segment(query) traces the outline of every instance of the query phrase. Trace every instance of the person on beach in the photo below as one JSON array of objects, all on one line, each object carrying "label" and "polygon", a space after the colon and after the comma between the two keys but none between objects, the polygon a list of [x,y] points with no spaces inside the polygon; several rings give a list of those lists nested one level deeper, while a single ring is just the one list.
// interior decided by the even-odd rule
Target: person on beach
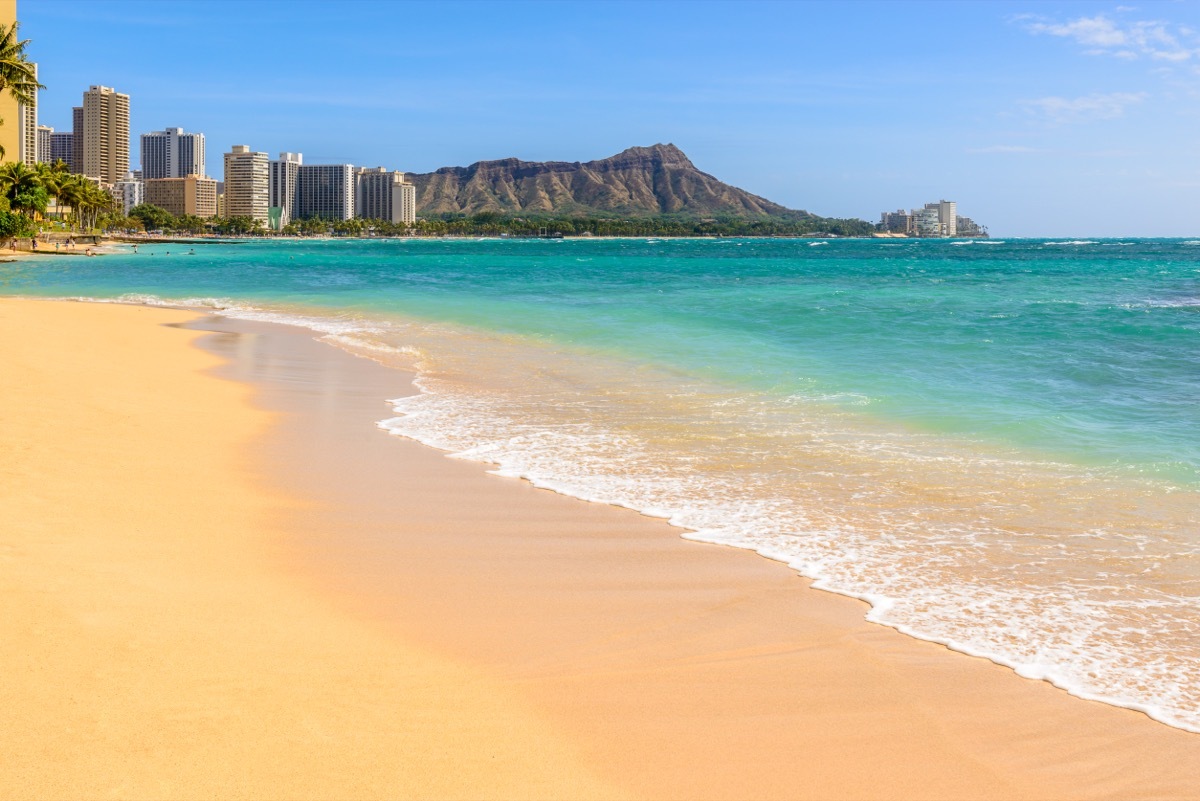
[{"label": "person on beach", "polygon": [[17,250],[17,241],[15,237],[10,240],[10,250],[14,252]]},{"label": "person on beach", "polygon": [[38,242],[36,237],[31,237],[31,248],[34,252],[38,250]]},{"label": "person on beach", "polygon": [[85,255],[90,257],[94,255],[92,248],[88,247],[85,252]]}]

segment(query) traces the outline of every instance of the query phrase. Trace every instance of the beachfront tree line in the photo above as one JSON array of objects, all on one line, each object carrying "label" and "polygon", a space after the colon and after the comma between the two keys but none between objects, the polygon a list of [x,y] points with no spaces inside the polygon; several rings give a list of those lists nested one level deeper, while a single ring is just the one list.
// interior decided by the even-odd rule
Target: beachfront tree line
[{"label": "beachfront tree line", "polygon": [[[418,220],[410,224],[359,218],[331,220],[317,217],[291,221],[279,231],[280,235],[353,237],[368,236],[496,236],[529,237],[582,236],[668,236],[691,237],[720,236],[870,236],[875,226],[862,220],[810,217],[793,219],[777,218],[750,219],[734,217],[700,219],[677,216],[630,218],[545,216],[539,217],[514,217],[491,212],[472,215],[446,215]],[[220,218],[176,217],[156,206],[144,204],[131,210],[128,217],[112,217],[105,221],[109,230],[162,232],[168,234],[198,234],[209,233],[231,236],[272,235],[262,221],[247,217]]]}]

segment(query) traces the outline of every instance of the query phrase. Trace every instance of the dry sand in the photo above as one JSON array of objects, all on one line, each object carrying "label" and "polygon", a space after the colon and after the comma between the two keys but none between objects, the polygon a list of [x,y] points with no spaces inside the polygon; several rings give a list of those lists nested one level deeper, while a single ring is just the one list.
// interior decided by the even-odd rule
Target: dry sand
[{"label": "dry sand", "polygon": [[228,332],[200,340],[208,354],[187,346],[197,333],[161,325],[195,315],[133,307],[0,301],[0,479],[0,593],[6,609],[0,624],[0,798],[398,797],[403,798],[1198,798],[1200,737],[1160,725],[1137,713],[1079,700],[997,666],[863,622],[861,603],[808,589],[789,569],[746,552],[684,541],[663,522],[554,495],[380,432],[372,424],[389,413],[380,399],[406,392],[405,375],[331,349],[296,329],[219,320],[198,324]]}]

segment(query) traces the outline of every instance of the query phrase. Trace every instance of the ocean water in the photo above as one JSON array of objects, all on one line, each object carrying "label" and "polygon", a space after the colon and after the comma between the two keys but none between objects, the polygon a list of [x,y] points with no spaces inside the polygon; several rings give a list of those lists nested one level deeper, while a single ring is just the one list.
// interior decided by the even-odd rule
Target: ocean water
[{"label": "ocean water", "polygon": [[829,241],[731,240],[255,242],[200,246],[144,245],[139,253],[0,264],[0,294],[192,305],[234,316],[308,324],[334,345],[418,372],[421,394],[399,400],[381,427],[564,493],[668,518],[690,537],[748,548],[791,565],[822,588],[870,601],[870,619],[1001,663],[1085,697],[1137,709],[1171,725],[1200,732],[1200,240]]}]

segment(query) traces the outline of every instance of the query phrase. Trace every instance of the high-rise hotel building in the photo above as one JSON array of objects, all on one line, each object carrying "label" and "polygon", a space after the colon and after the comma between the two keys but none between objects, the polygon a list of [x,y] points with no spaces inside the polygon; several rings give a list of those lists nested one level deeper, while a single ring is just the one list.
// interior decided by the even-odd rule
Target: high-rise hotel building
[{"label": "high-rise hotel building", "polygon": [[[34,94],[34,103],[31,107],[19,103],[5,90],[0,95],[0,120],[4,120],[0,127],[0,145],[4,152],[4,161],[19,161],[31,166],[37,161],[37,115],[36,90]],[[17,0],[0,0],[0,24],[9,27],[17,23]]]},{"label": "high-rise hotel building", "polygon": [[355,167],[349,164],[327,165],[308,165],[300,164],[297,171],[297,187],[294,217],[299,219],[308,218],[319,218],[329,220],[346,220],[354,217],[355,188]]},{"label": "high-rise hotel building", "polygon": [[51,131],[49,135],[49,162],[53,163],[59,160],[64,161],[72,172],[78,172],[75,166],[74,141],[74,132],[61,132]]},{"label": "high-rise hotel building", "polygon": [[74,150],[80,161],[74,164],[76,171],[110,185],[125,179],[129,169],[129,96],[104,86],[91,86],[83,96],[83,106],[76,109],[75,120],[77,124],[74,134]]},{"label": "high-rise hotel building", "polygon": [[183,178],[191,175],[206,176],[205,138],[203,133],[184,133],[183,128],[169,128],[165,130],[142,134],[140,138],[142,175],[145,180],[165,178]]},{"label": "high-rise hotel building", "polygon": [[42,163],[52,163],[51,154],[51,139],[54,132],[52,127],[38,124],[36,136],[36,161]]},{"label": "high-rise hotel building", "polygon": [[279,158],[269,162],[269,198],[271,226],[276,230],[290,223],[295,216],[298,174],[302,163],[302,153],[281,152]]},{"label": "high-rise hotel building", "polygon": [[356,197],[356,216],[364,219],[381,220],[397,223],[412,223],[416,221],[415,204],[415,186],[407,181],[403,172],[388,172],[384,167],[360,169],[357,174]]},{"label": "high-rise hotel building", "polygon": [[223,214],[227,217],[250,217],[266,223],[269,218],[269,158],[265,152],[251,152],[247,145],[234,145],[229,153],[224,154],[224,201]]},{"label": "high-rise hotel building", "polygon": [[83,132],[84,124],[83,107],[72,107],[72,122],[71,157],[68,161],[74,173],[83,174]]}]

